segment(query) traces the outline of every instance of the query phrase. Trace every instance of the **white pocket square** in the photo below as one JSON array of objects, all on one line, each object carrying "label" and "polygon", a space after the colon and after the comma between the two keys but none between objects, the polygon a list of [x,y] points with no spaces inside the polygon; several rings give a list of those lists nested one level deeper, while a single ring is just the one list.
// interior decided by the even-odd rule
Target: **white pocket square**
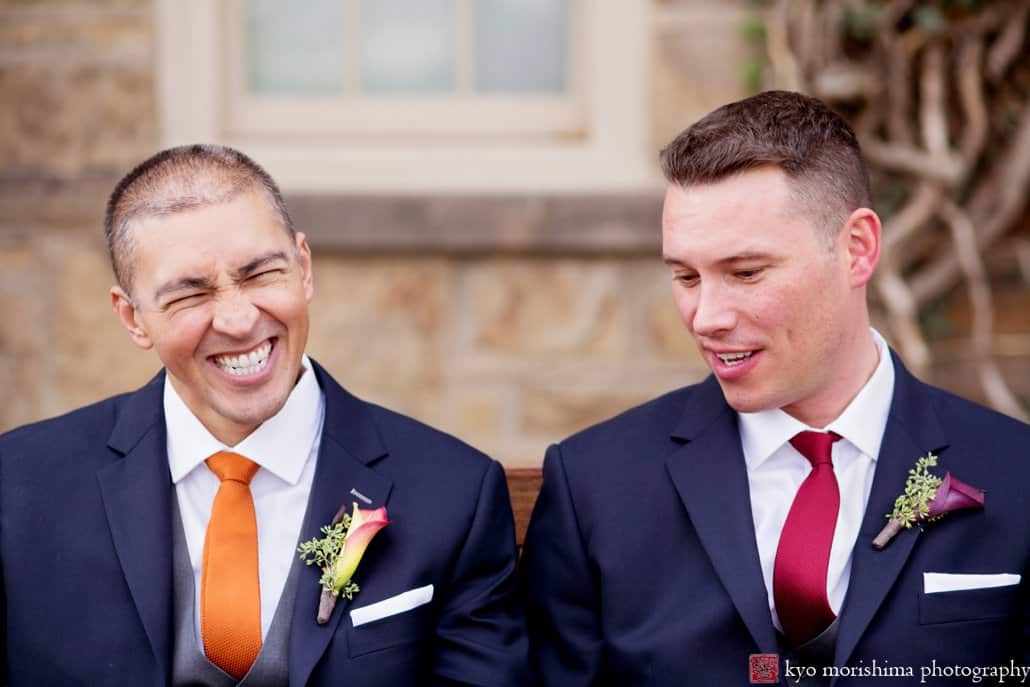
[{"label": "white pocket square", "polygon": [[365,606],[351,610],[350,615],[354,627],[412,610],[431,601],[433,597],[434,586],[432,584],[422,587],[416,588]]},{"label": "white pocket square", "polygon": [[924,593],[933,593],[981,589],[1017,585],[1021,580],[1021,575],[1008,573],[986,574],[960,574],[924,572]]}]

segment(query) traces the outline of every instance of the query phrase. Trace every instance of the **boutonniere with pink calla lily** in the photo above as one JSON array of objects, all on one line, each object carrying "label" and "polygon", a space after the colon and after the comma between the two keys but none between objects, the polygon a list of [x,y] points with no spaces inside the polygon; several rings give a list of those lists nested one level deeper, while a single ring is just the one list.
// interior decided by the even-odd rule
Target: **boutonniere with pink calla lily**
[{"label": "boutonniere with pink calla lily", "polygon": [[346,514],[347,504],[342,505],[330,525],[320,528],[325,537],[320,539],[316,538],[303,543],[298,548],[301,559],[308,565],[317,565],[323,572],[321,579],[322,591],[316,620],[320,624],[327,623],[338,598],[341,594],[350,601],[361,588],[353,582],[352,577],[372,538],[384,527],[390,523],[385,508],[361,509],[354,502],[351,515]]},{"label": "boutonniere with pink calla lily", "polygon": [[970,486],[947,472],[943,479],[929,472],[929,468],[937,466],[937,456],[931,452],[919,458],[914,469],[909,470],[904,493],[895,500],[893,512],[887,515],[889,522],[873,540],[874,549],[882,549],[904,528],[908,528],[915,524],[933,522],[954,511],[970,509],[984,509],[984,490]]}]

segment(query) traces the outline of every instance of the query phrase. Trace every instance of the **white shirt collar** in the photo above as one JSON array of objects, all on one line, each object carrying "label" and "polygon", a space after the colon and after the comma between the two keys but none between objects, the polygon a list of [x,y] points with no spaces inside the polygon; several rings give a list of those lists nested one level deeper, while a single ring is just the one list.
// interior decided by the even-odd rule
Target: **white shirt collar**
[{"label": "white shirt collar", "polygon": [[321,430],[324,401],[309,359],[305,354],[301,360],[302,374],[281,410],[263,423],[235,447],[226,446],[212,435],[186,405],[165,375],[163,400],[167,435],[167,453],[173,483],[178,483],[214,453],[229,449],[246,457],[291,485],[297,485],[313,443]]},{"label": "white shirt collar", "polygon": [[824,428],[811,428],[778,408],[751,413],[739,413],[740,424],[739,429],[749,472],[756,469],[797,433],[806,430],[835,432],[852,444],[863,454],[875,461],[880,449],[893,395],[894,383],[894,369],[887,343],[875,329],[871,329],[879,360],[873,374],[841,414]]}]

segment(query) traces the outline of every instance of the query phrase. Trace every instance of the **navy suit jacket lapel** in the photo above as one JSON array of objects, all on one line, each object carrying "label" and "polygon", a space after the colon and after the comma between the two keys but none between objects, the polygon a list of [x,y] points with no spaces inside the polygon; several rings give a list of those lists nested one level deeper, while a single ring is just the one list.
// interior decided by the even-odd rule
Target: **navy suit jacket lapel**
[{"label": "navy suit jacket lapel", "polygon": [[759,649],[768,653],[776,652],[778,645],[772,621],[756,543],[745,463],[735,413],[728,407],[715,377],[710,377],[690,395],[685,412],[672,437],[686,443],[672,453],[667,462],[668,471],[717,574]]},{"label": "navy suit jacket lapel", "polygon": [[[368,466],[386,456],[387,451],[366,404],[342,389],[316,362],[313,367],[325,397],[325,419],[316,470],[300,541],[322,536],[319,528],[329,523],[341,505],[356,502],[363,508],[373,508],[386,505],[392,486],[392,480]],[[312,567],[303,571],[298,586],[289,645],[289,684],[295,687],[306,684],[315,666],[322,656],[341,621],[347,601],[340,598],[327,625],[317,625],[316,618],[321,588],[318,582],[321,572]],[[352,490],[369,499],[369,504],[353,494]]]},{"label": "navy suit jacket lapel", "polygon": [[[140,390],[125,399],[107,445],[123,457],[98,472],[98,481],[114,545],[142,625],[160,670],[151,684],[166,684],[169,675],[172,635],[172,536],[171,503],[173,491],[168,464],[163,406],[164,371]],[[326,414],[316,470],[300,541],[320,536],[320,527],[329,523],[341,504],[355,501],[369,509],[387,504],[393,481],[367,467],[388,454],[366,404],[342,389],[316,362],[313,369],[326,398]],[[338,603],[328,624],[319,626],[315,620],[320,593],[318,582],[321,573],[313,568],[304,571],[297,590],[289,650],[290,685],[304,685],[327,647],[344,613],[345,599]],[[369,504],[351,493],[351,489],[369,500]]]},{"label": "navy suit jacket lapel", "polygon": [[120,414],[108,441],[109,447],[121,455],[114,463],[98,471],[98,480],[114,546],[143,628],[153,651],[159,671],[150,684],[166,684],[170,668],[172,600],[171,592],[172,544],[171,501],[172,487],[167,458],[162,396],[164,373],[159,373],[150,383],[124,400],[118,407]]},{"label": "navy suit jacket lapel", "polygon": [[[908,473],[919,457],[932,450],[936,454],[948,447],[943,428],[935,413],[928,390],[904,368],[897,356],[893,355],[895,382],[891,408],[859,537],[854,550],[848,590],[841,613],[835,660],[836,665],[846,665],[853,651],[889,592],[909,557],[922,530],[918,527],[902,530],[882,552],[872,548],[871,541],[887,522],[885,515],[893,510],[894,501],[903,492]],[[935,472],[943,476],[946,459],[942,457]]]}]

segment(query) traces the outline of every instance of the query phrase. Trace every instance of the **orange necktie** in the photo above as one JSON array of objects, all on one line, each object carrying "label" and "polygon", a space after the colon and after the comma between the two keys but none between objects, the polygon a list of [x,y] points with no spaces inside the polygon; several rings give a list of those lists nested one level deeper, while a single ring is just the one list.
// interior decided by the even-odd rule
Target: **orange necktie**
[{"label": "orange necktie", "polygon": [[237,679],[243,679],[262,647],[256,516],[249,483],[260,466],[244,457],[230,452],[218,452],[206,460],[207,465],[222,481],[214,501],[205,539],[201,588],[201,628],[205,653],[210,661]]}]

